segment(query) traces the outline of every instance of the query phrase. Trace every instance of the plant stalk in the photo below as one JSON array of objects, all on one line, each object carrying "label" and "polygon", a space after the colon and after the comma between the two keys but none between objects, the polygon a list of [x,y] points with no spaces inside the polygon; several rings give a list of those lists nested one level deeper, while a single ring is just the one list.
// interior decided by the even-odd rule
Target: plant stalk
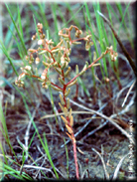
[{"label": "plant stalk", "polygon": [[78,180],[79,178],[79,171],[77,157],[77,153],[76,146],[76,142],[75,137],[73,132],[73,135],[74,139],[72,140],[73,146],[73,150],[75,163],[76,177]]}]

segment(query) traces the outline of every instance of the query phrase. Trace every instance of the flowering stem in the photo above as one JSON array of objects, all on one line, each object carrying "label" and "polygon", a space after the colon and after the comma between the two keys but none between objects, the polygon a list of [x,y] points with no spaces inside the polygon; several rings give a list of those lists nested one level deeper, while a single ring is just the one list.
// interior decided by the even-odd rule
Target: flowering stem
[{"label": "flowering stem", "polygon": [[[87,67],[83,70],[81,71],[83,72],[87,71],[86,70],[90,68],[97,62],[105,55],[109,52],[107,50],[106,52],[99,57],[99,58],[94,61]],[[81,72],[77,74],[74,78],[70,80],[67,84],[68,85],[72,82],[78,77],[81,75]]]},{"label": "flowering stem", "polygon": [[[37,79],[42,82],[42,87],[46,89],[48,88],[49,84],[50,84],[53,89],[62,93],[58,96],[60,97],[60,101],[59,103],[60,107],[64,114],[64,116],[61,116],[62,120],[63,120],[67,130],[67,134],[72,141],[75,166],[76,174],[76,178],[79,179],[79,170],[78,165],[77,154],[76,141],[73,128],[74,121],[73,120],[72,112],[72,108],[70,108],[70,103],[68,99],[67,101],[67,98],[71,90],[69,87],[76,84],[76,98],[78,94],[78,86],[76,82],[77,77],[81,76],[86,70],[90,68],[97,62],[105,55],[110,52],[111,60],[115,62],[117,54],[113,51],[112,46],[111,47],[106,49],[106,50],[99,58],[94,61],[89,65],[85,64],[84,68],[78,74],[76,70],[76,76],[66,83],[66,79],[69,74],[71,70],[71,68],[69,65],[70,60],[69,56],[71,52],[72,47],[70,46],[73,44],[79,44],[79,40],[84,40],[86,43],[84,48],[88,51],[93,42],[90,40],[91,35],[88,35],[82,38],[81,37],[82,31],[77,27],[73,25],[72,25],[68,28],[63,28],[63,29],[59,31],[60,41],[54,48],[54,43],[51,38],[51,40],[49,40],[45,39],[45,35],[43,32],[43,25],[39,23],[37,25],[38,31],[40,35],[40,40],[38,41],[38,45],[39,45],[38,49],[29,49],[28,52],[29,52],[27,56],[26,55],[26,60],[27,60],[29,65],[28,65],[23,68],[22,67],[23,73],[19,75],[18,79],[16,79],[15,83],[19,86],[23,87],[24,85],[24,81],[22,80],[26,75]],[[45,67],[40,77],[36,75],[33,75],[32,64],[35,60],[35,64],[39,64],[40,60],[39,56],[41,55],[44,54],[47,60],[42,62]],[[48,71],[51,67],[52,68],[59,74],[59,81],[61,84],[61,86],[58,85],[58,83],[54,83],[50,80],[50,76],[48,76]],[[72,40],[71,35],[71,30],[75,28],[75,36],[77,39]],[[34,41],[39,36],[36,34],[32,37]],[[34,59],[34,53],[38,55]]]}]

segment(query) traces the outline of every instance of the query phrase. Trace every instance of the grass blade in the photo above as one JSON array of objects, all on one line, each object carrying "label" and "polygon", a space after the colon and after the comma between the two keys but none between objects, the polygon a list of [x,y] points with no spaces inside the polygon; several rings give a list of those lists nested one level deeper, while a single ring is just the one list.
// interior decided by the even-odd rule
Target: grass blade
[{"label": "grass blade", "polygon": [[44,132],[44,139],[45,145],[42,147],[44,148],[48,158],[52,167],[57,178],[58,180],[59,178],[58,173],[56,171],[55,167],[51,158],[50,153],[48,147],[48,145],[45,134]]},{"label": "grass blade", "polygon": [[[51,6],[51,8],[53,16],[54,22],[55,32],[57,33],[59,31],[58,26],[56,12],[57,4],[56,3],[52,3]],[[56,43],[59,42],[59,39],[57,35],[55,38],[55,41]]]},{"label": "grass blade", "polygon": [[0,49],[2,49],[3,52],[9,61],[16,75],[19,76],[17,71],[12,61],[12,59],[8,53],[8,52],[5,46],[1,40],[0,41],[1,46]]},{"label": "grass blade", "polygon": [[[99,13],[98,15],[97,11],[100,11],[100,6],[98,2],[97,4],[93,4],[94,11],[96,16],[97,28],[97,29],[99,36],[99,41],[101,49],[101,52],[104,52],[106,48],[104,44],[104,35],[102,29],[103,29],[102,25],[103,23],[100,18]],[[103,58],[103,63],[104,71],[103,71],[101,66],[101,70],[103,77],[106,75],[108,78],[108,73],[107,69],[106,60],[107,59]],[[100,64],[102,65],[101,62],[100,60]],[[105,70],[105,74],[104,73]]]},{"label": "grass blade", "polygon": [[[12,37],[12,33],[10,32],[14,32],[15,28],[13,23],[13,21],[10,25],[8,30],[6,34],[4,43],[6,47],[9,46],[10,47],[9,43],[10,45],[10,41],[12,43],[13,42]],[[16,20],[17,16],[17,15],[16,13],[13,17],[14,21]]]},{"label": "grass blade", "polygon": [[[10,149],[16,158],[17,160],[17,157],[14,151],[9,138],[7,127],[6,122],[3,111],[2,106],[1,100],[0,102],[0,122],[1,122],[0,126],[0,130],[2,133],[5,139],[5,140],[7,143]],[[7,159],[6,159],[4,150],[3,149],[1,144],[0,143],[0,147],[3,153],[6,163],[7,163]],[[2,127],[1,125],[2,123]]]},{"label": "grass blade", "polygon": [[21,22],[21,17],[20,12],[19,5],[17,5],[18,14],[18,18],[19,28],[21,36],[21,37],[25,37],[23,35],[23,30]]},{"label": "grass blade", "polygon": [[20,32],[19,31],[18,26],[17,28],[16,22],[15,22],[10,10],[7,4],[5,4],[9,14],[14,25],[17,33],[21,42],[21,43],[24,53],[25,56],[27,53],[27,51],[25,45],[24,40]]}]

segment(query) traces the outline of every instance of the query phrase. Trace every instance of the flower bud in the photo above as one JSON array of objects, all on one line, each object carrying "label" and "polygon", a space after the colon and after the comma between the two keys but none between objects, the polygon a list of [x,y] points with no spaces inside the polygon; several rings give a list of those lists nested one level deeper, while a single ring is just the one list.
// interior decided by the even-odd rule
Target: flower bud
[{"label": "flower bud", "polygon": [[40,23],[38,23],[37,26],[38,29],[42,29],[43,27],[44,26]]},{"label": "flower bud", "polygon": [[41,77],[42,80],[45,80],[47,77],[47,71],[49,70],[45,69],[42,74]]},{"label": "flower bud", "polygon": [[34,53],[37,51],[34,49],[28,49],[29,52]]},{"label": "flower bud", "polygon": [[25,58],[28,62],[29,59],[29,56],[27,56],[29,55],[25,56]]},{"label": "flower bud", "polygon": [[91,46],[89,41],[87,41],[85,45],[85,49],[88,51],[89,50]]},{"label": "flower bud", "polygon": [[82,31],[81,30],[77,30],[75,34],[75,35],[78,39],[82,33]]},{"label": "flower bud", "polygon": [[33,35],[31,39],[34,40],[36,39],[36,35]]},{"label": "flower bud", "polygon": [[44,82],[43,81],[42,86],[43,88],[48,89],[48,85]]},{"label": "flower bud", "polygon": [[35,62],[37,65],[40,61],[40,58],[38,57],[36,57]]}]

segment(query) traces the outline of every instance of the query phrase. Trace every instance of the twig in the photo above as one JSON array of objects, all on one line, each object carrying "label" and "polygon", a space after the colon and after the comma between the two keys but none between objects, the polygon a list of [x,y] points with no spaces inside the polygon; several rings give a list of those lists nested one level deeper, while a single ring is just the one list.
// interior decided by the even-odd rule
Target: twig
[{"label": "twig", "polygon": [[116,180],[116,179],[118,175],[118,173],[122,164],[122,163],[124,160],[130,153],[127,154],[123,157],[122,158],[119,162],[115,170],[112,180]]},{"label": "twig", "polygon": [[43,167],[39,166],[41,167],[37,166],[29,165],[24,165],[24,168],[28,168],[31,169],[29,168],[40,170],[45,170],[52,173],[53,176],[55,177],[55,176],[51,169]]},{"label": "twig", "polygon": [[[56,116],[61,116],[65,114],[62,112],[55,114],[48,114],[43,116],[38,120],[40,121],[44,119],[50,118],[54,118]],[[85,114],[91,114],[91,112],[90,111],[86,111],[83,110],[79,111],[72,111],[73,116],[75,114],[82,114],[80,113]],[[103,106],[103,109],[106,105],[105,103]],[[95,118],[95,115],[91,116],[93,117],[94,116]]]},{"label": "twig", "polygon": [[125,98],[122,104],[122,108],[125,104],[125,102],[126,102],[129,95],[132,89],[135,84],[136,80],[134,82],[129,89]]},{"label": "twig", "polygon": [[28,147],[29,133],[30,129],[33,119],[35,116],[36,111],[38,108],[40,104],[41,103],[38,103],[32,115],[32,117],[30,121],[29,122],[26,132],[24,137],[25,143],[24,148],[26,152],[25,162],[28,158]]},{"label": "twig", "polygon": [[115,114],[111,115],[111,118],[118,117],[116,116],[121,115],[129,111],[131,106],[134,104],[134,101],[136,94],[135,92],[134,94],[130,100],[130,101],[123,110]]},{"label": "twig", "polygon": [[84,175],[85,175],[88,169],[86,168],[82,174],[81,177],[82,181],[84,179]]},{"label": "twig", "polygon": [[70,99],[71,102],[79,107],[81,107],[85,109],[86,110],[91,111],[91,113],[94,113],[109,121],[109,122],[121,131],[130,141],[132,143],[135,145],[135,140],[134,142],[133,138],[131,138],[130,134],[127,132],[115,122],[112,118],[117,115],[114,114],[113,116],[109,117],[108,117],[105,115],[99,112],[92,109],[90,109],[86,107],[79,104],[78,104]]},{"label": "twig", "polygon": [[98,13],[104,20],[109,26],[111,29],[116,39],[120,46],[128,61],[130,65],[134,72],[135,76],[137,76],[137,72],[135,63],[134,63],[129,54],[123,45],[121,41],[116,32],[112,26],[110,22],[101,12],[97,11]]},{"label": "twig", "polygon": [[[115,100],[116,105],[117,105],[119,98],[128,87],[131,87],[132,84],[134,84],[135,80],[134,80],[129,83],[125,85],[127,86],[124,87],[118,92],[117,97]],[[122,105],[122,107],[123,107],[123,106]]]},{"label": "twig", "polygon": [[[41,103],[38,103],[32,115],[32,117],[30,121],[29,122],[26,132],[24,137],[25,143],[24,145],[20,140],[18,136],[16,138],[18,142],[22,147],[25,152],[26,156],[25,154],[25,159],[24,164],[25,162],[26,160],[27,162],[28,156],[28,147],[29,133],[32,122],[35,115],[36,111],[38,108],[40,104]],[[21,175],[23,168],[24,165],[23,163],[20,169],[20,175]]]},{"label": "twig", "polygon": [[101,160],[103,167],[105,176],[108,181],[109,179],[109,174],[107,172],[105,163],[103,157],[101,155],[96,149],[92,148],[92,150],[96,153],[97,153]]},{"label": "twig", "polygon": [[[40,172],[40,169],[37,170],[39,171],[37,171],[35,176],[34,178],[35,180]],[[42,162],[42,163],[40,167],[42,167],[45,163],[45,157],[43,161]]]}]

